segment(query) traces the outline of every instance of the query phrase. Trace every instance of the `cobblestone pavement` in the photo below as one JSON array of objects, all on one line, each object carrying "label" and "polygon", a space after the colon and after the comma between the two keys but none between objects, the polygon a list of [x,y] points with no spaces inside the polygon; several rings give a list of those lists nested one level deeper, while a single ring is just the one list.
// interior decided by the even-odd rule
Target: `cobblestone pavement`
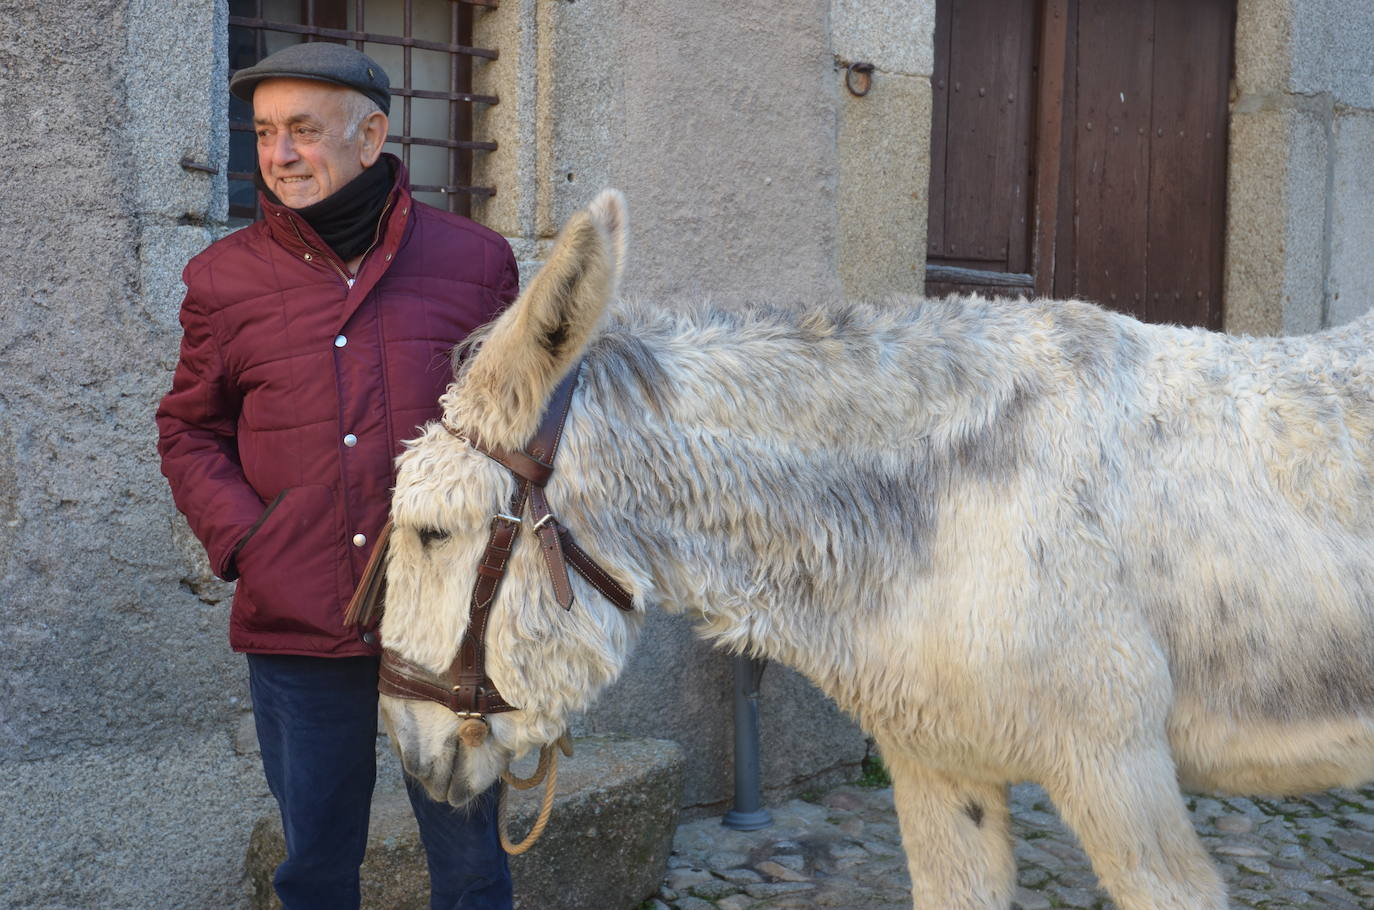
[{"label": "cobblestone pavement", "polygon": [[[865,789],[847,784],[823,794],[814,802],[795,800],[771,809],[776,824],[756,832],[738,832],[722,828],[718,817],[696,820],[679,827],[662,891],[645,906],[654,910],[763,910],[769,908],[845,908],[849,910],[910,910],[909,884],[890,789]],[[1228,883],[1232,907],[1271,910],[1300,907],[1370,910],[1374,907],[1374,787],[1359,792],[1339,790],[1288,800],[1195,797],[1188,801],[1198,830]],[[1012,799],[1020,888],[1016,901],[1024,909],[1114,910],[1115,905],[1099,891],[1086,857],[1060,822],[1043,790],[1029,785],[1013,788]]]}]

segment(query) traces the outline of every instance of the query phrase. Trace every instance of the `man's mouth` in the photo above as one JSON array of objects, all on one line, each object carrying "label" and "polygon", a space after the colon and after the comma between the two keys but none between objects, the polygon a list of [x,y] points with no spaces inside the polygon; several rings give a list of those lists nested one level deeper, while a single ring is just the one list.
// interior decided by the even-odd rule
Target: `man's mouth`
[{"label": "man's mouth", "polygon": [[289,176],[277,178],[279,183],[288,184],[294,184],[312,179],[309,175],[304,175],[302,176]]}]

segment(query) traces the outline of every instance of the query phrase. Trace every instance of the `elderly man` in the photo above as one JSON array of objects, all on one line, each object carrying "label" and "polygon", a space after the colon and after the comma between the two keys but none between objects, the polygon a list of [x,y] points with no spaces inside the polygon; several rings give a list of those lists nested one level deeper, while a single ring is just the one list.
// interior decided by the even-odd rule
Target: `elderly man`
[{"label": "elderly man", "polygon": [[[380,151],[387,135],[390,96],[388,76],[371,58],[339,44],[294,45],[233,76],[230,90],[253,105],[263,219],[203,250],[186,266],[180,361],[157,415],[163,468],[178,506],[203,544],[216,575],[238,581],[229,622],[230,646],[245,654],[265,775],[282,814],[288,853],[273,882],[287,909],[357,907],[374,774],[379,643],[375,629],[345,628],[341,616],[387,515],[395,454],[420,424],[438,416],[437,400],[450,377],[450,349],[512,300],[517,290],[517,266],[504,238],[469,221],[413,201],[402,163]],[[406,782],[430,865],[432,910],[506,908],[512,902],[509,876],[495,827],[496,795],[488,792],[476,810],[454,811]]]}]

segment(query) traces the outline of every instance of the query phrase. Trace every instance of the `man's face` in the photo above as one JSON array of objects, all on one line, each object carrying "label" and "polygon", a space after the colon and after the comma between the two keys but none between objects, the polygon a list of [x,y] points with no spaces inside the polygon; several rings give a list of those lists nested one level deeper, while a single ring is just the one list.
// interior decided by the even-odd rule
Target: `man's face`
[{"label": "man's face", "polygon": [[380,151],[380,143],[375,141],[377,130],[355,129],[350,119],[349,98],[353,90],[313,80],[274,77],[260,83],[253,92],[253,105],[259,167],[266,185],[288,207],[301,208],[325,199],[374,163]]}]

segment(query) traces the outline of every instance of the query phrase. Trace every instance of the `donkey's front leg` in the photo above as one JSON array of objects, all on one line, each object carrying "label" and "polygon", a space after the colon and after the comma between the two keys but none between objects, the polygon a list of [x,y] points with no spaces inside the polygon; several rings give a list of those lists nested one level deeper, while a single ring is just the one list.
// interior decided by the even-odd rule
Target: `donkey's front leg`
[{"label": "donkey's front leg", "polygon": [[1059,765],[1064,772],[1057,780],[1042,781],[1064,820],[1078,836],[1102,884],[1122,910],[1227,910],[1225,888],[1193,827],[1177,785],[1175,767],[1166,744],[1162,741],[1123,748],[1085,749]]},{"label": "donkey's front leg", "polygon": [[1009,826],[1010,822],[1006,787],[938,772],[902,754],[896,748],[884,748],[881,753],[893,779],[895,802],[912,881],[914,906],[920,910],[1009,910],[1016,880]]}]

